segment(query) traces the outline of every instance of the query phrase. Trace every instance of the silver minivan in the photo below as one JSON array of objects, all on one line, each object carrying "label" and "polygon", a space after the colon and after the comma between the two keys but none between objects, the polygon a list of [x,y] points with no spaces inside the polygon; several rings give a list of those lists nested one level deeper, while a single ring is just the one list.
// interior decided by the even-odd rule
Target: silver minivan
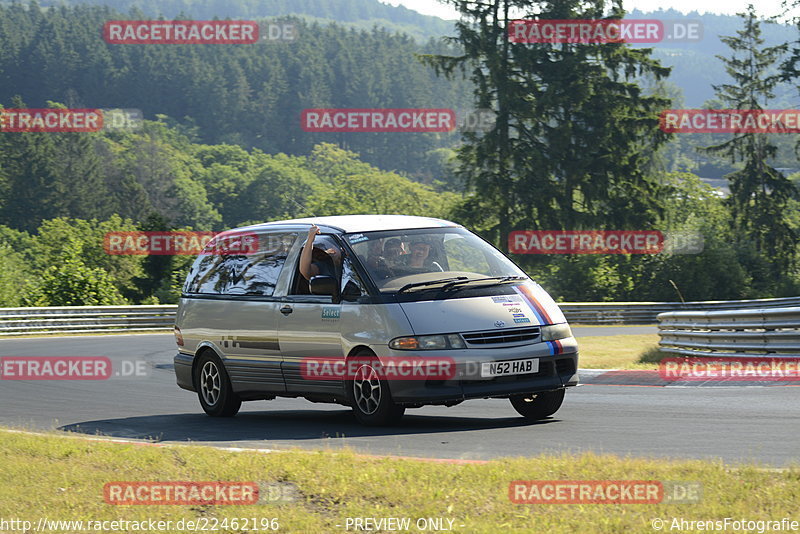
[{"label": "silver minivan", "polygon": [[[566,388],[577,385],[577,344],[561,310],[544,290],[496,248],[458,224],[434,218],[391,215],[352,215],[289,220],[255,225],[224,233],[228,240],[249,239],[250,249],[230,247],[221,254],[213,242],[195,261],[187,277],[177,313],[175,335],[179,350],[173,362],[179,387],[197,392],[202,409],[211,416],[234,416],[244,401],[292,397],[351,406],[358,421],[368,425],[385,425],[398,421],[406,409],[428,405],[452,406],[468,399],[507,398],[519,414],[533,420],[544,419],[560,409]],[[311,277],[300,261],[316,265]]]}]

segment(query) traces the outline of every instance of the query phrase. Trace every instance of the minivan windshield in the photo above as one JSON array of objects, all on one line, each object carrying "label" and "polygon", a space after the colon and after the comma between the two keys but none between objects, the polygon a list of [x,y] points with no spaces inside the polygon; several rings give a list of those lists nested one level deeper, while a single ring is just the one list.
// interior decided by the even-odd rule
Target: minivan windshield
[{"label": "minivan windshield", "polygon": [[486,284],[493,285],[528,278],[523,272],[499,251],[474,234],[462,228],[397,230],[348,234],[345,238],[377,287],[383,293],[410,292],[459,288]]}]

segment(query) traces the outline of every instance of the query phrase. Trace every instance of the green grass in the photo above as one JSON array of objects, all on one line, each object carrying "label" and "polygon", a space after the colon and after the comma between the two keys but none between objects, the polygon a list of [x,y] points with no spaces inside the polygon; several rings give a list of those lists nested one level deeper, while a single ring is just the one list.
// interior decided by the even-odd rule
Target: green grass
[{"label": "green grass", "polygon": [[656,333],[627,335],[578,337],[579,359],[579,367],[587,369],[657,369],[657,363],[663,356],[657,350],[659,337]]},{"label": "green grass", "polygon": [[[294,451],[271,453],[229,452],[201,446],[161,447],[97,442],[60,436],[11,433],[0,430],[3,482],[0,486],[0,519],[17,518],[37,522],[42,515],[51,520],[176,520],[199,518],[279,518],[281,532],[315,533],[342,532],[347,517],[424,517],[454,518],[454,532],[494,533],[499,532],[597,533],[652,532],[652,518],[720,519],[724,518],[773,519],[797,517],[797,503],[800,498],[800,469],[774,470],[750,466],[728,466],[718,461],[670,461],[659,459],[620,458],[608,455],[543,455],[531,458],[502,459],[483,464],[449,464],[362,456],[350,451]],[[512,480],[647,480],[700,482],[703,498],[696,504],[519,505],[509,502],[508,487]],[[238,506],[115,506],[104,503],[103,486],[110,481],[248,481],[292,487],[292,502]],[[222,529],[217,532],[254,532],[250,530]],[[534,425],[529,429],[533,440],[538,430]]]}]

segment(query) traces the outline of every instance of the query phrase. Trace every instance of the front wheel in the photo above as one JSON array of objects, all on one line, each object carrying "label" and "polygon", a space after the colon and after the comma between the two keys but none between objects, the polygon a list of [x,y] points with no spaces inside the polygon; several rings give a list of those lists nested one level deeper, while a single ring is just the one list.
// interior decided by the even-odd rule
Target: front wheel
[{"label": "front wheel", "polygon": [[227,374],[221,361],[216,355],[206,351],[199,359],[195,385],[202,408],[209,415],[215,417],[232,417],[239,411],[242,401],[234,392]]},{"label": "front wheel", "polygon": [[362,424],[369,426],[381,426],[394,424],[400,420],[405,412],[405,408],[394,404],[390,394],[387,381],[382,378],[379,373],[380,366],[376,365],[378,361],[376,357],[370,353],[364,353],[356,356],[358,363],[355,367],[354,377],[346,382],[347,392],[355,417]]},{"label": "front wheel", "polygon": [[531,420],[541,420],[555,413],[561,407],[565,393],[565,389],[552,391],[544,392],[533,394],[512,396],[510,399],[512,405],[517,412],[524,417]]}]

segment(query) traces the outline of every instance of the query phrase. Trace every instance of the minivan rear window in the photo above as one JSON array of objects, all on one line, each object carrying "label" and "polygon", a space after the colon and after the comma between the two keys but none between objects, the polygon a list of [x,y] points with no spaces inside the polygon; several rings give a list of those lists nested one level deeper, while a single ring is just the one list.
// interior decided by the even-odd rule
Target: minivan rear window
[{"label": "minivan rear window", "polygon": [[277,281],[291,246],[297,238],[297,232],[283,232],[279,233],[259,234],[257,250],[248,254],[201,254],[192,266],[183,290],[187,294],[237,295],[248,296],[269,296],[273,295]]}]

